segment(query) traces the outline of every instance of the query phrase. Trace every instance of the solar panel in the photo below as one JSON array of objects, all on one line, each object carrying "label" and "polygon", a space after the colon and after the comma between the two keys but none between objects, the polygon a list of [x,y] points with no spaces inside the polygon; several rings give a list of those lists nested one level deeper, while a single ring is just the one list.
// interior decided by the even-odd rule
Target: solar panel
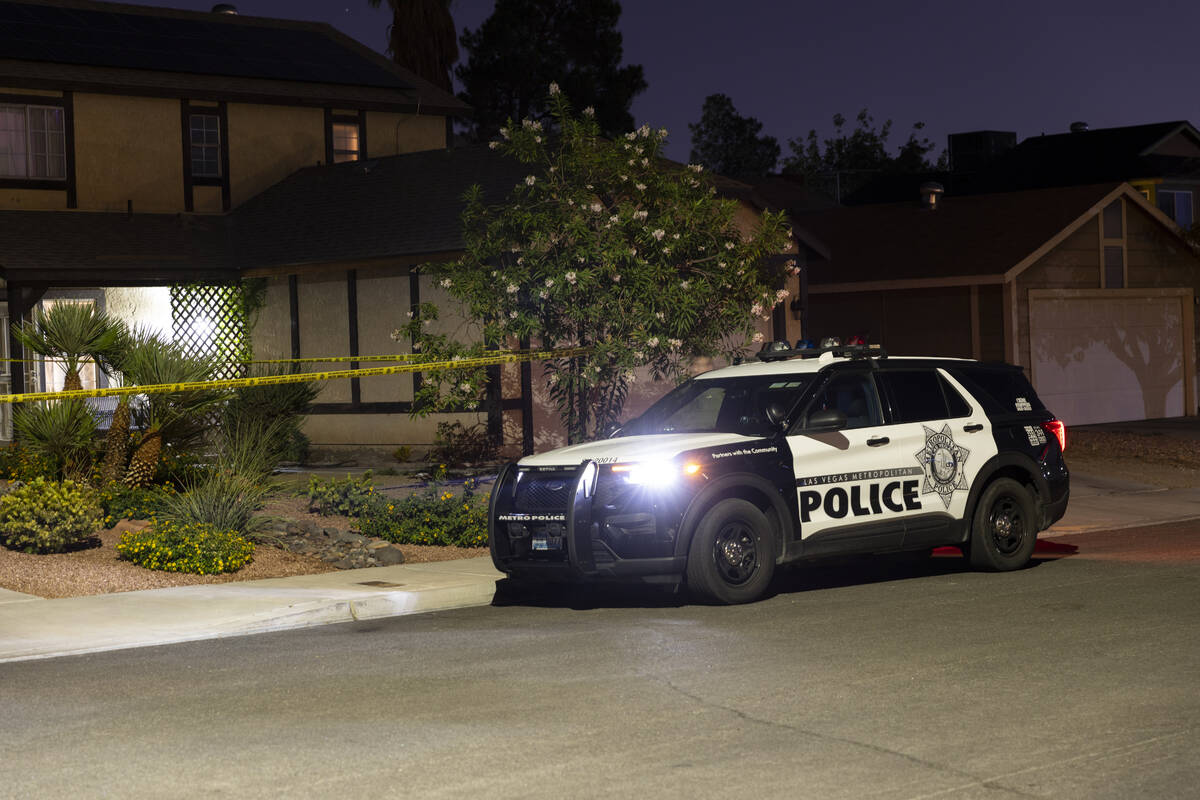
[{"label": "solar panel", "polygon": [[411,88],[404,80],[317,29],[284,27],[246,22],[244,18],[155,16],[147,14],[0,1],[0,54],[9,59],[296,81],[359,85],[398,89]]}]

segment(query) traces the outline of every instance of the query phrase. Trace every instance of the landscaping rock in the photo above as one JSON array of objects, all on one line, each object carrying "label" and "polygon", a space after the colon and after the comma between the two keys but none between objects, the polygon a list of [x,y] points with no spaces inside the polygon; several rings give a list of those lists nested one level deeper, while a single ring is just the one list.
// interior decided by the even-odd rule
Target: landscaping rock
[{"label": "landscaping rock", "polygon": [[373,551],[372,554],[377,564],[381,566],[389,566],[404,563],[405,559],[404,554],[397,548],[391,545],[386,545]]}]

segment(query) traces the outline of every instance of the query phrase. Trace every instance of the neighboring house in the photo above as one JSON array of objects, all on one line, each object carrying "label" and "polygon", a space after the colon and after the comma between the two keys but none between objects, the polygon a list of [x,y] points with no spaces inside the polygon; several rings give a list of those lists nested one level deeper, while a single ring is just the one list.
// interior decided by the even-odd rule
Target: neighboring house
[{"label": "neighboring house", "polygon": [[[302,167],[445,148],[451,116],[470,113],[465,104],[327,25],[75,0],[0,0],[0,323],[27,317],[38,304],[70,299],[101,303],[118,315],[180,335],[196,335],[173,316],[167,287],[178,283],[231,281],[239,276],[238,240],[227,213]],[[20,391],[53,384],[52,370],[42,363],[0,374],[0,389]],[[3,357],[22,355],[5,334]]]},{"label": "neighboring house", "polygon": [[1044,403],[1069,424],[1191,415],[1197,414],[1196,355],[1200,337],[1194,305],[1200,293],[1200,258],[1181,236],[1177,226],[1128,182],[941,198],[934,206],[916,200],[793,215],[795,223],[828,246],[829,259],[808,261],[812,335],[865,335],[894,355],[933,355],[1007,361],[1025,367]]},{"label": "neighboring house", "polygon": [[921,183],[932,180],[943,183],[947,196],[951,196],[1107,183],[1128,182],[1181,227],[1187,229],[1197,222],[1196,200],[1200,190],[1200,132],[1186,120],[1092,130],[1084,123],[1074,123],[1070,132],[1029,137],[1017,144],[1015,132],[979,131],[949,135],[950,171],[915,175],[888,175],[870,182],[847,199],[849,205],[907,201],[916,194]]}]

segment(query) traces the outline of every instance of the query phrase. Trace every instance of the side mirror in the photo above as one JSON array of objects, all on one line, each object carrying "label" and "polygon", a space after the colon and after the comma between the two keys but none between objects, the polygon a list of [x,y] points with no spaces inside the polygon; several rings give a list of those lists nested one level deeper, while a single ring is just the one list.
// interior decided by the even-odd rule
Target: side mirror
[{"label": "side mirror", "polygon": [[845,428],[847,424],[847,417],[845,413],[837,409],[829,409],[813,413],[809,418],[806,430],[810,432],[833,432]]},{"label": "side mirror", "polygon": [[605,439],[614,437],[623,428],[618,422],[610,422],[601,429],[601,438]]},{"label": "side mirror", "polygon": [[780,429],[785,425],[787,413],[785,408],[781,405],[777,403],[768,403],[764,409],[764,413],[767,420],[773,429]]}]

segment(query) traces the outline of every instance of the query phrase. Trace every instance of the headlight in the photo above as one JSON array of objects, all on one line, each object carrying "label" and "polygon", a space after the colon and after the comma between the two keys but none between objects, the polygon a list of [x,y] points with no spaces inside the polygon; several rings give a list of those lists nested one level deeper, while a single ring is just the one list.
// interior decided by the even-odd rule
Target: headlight
[{"label": "headlight", "polygon": [[654,460],[628,464],[617,464],[612,467],[612,473],[625,476],[627,482],[631,484],[660,488],[673,485],[686,476],[690,477],[699,473],[701,465],[691,462],[684,464],[669,460]]}]

